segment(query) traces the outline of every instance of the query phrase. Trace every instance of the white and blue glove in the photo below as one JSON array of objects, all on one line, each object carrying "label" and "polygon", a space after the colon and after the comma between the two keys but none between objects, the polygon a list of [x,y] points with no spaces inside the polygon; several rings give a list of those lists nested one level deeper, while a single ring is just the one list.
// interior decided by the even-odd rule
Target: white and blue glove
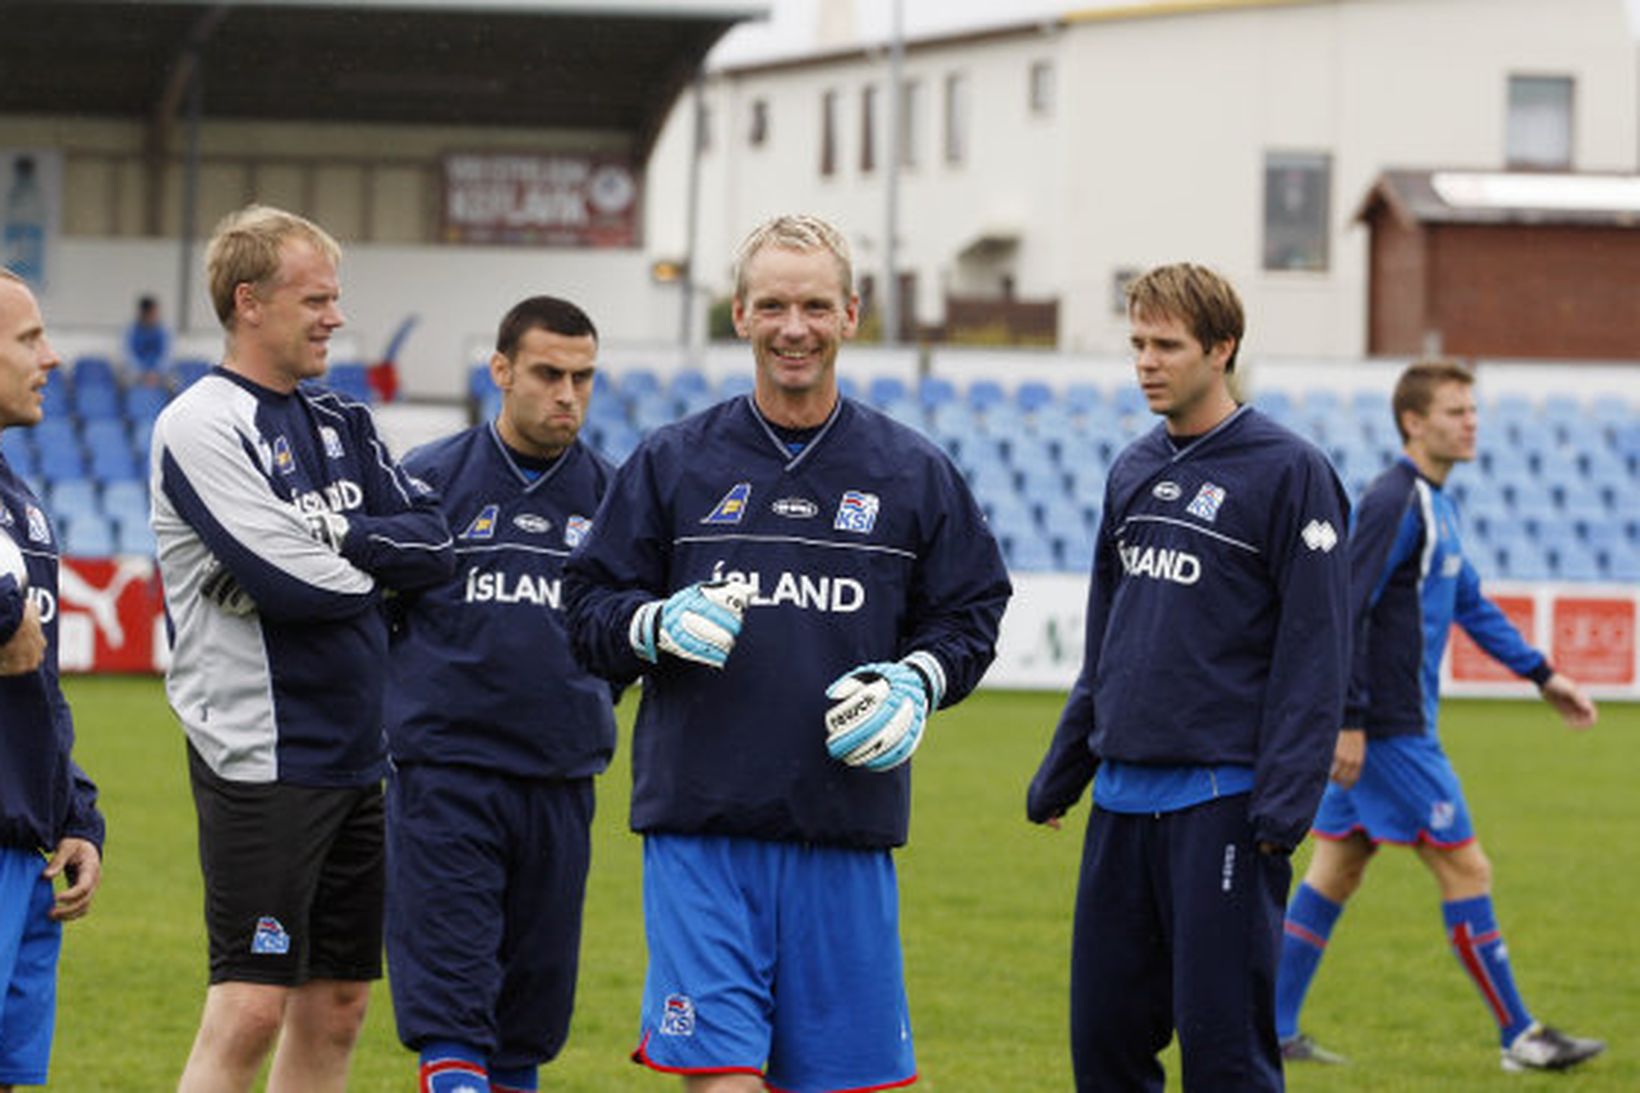
[{"label": "white and blue glove", "polygon": [[723,667],[741,629],[743,616],[753,589],[750,583],[735,577],[692,584],[672,594],[668,599],[648,602],[636,611],[629,626],[629,643],[638,656],[649,663],[656,663],[661,652],[716,669]]},{"label": "white and blue glove", "polygon": [[898,662],[877,662],[858,667],[836,680],[826,689],[826,696],[834,702],[825,714],[828,754],[843,763],[876,771],[887,771],[907,761],[920,743],[929,710],[938,706],[944,692],[944,673],[937,660],[929,653],[915,652]]}]

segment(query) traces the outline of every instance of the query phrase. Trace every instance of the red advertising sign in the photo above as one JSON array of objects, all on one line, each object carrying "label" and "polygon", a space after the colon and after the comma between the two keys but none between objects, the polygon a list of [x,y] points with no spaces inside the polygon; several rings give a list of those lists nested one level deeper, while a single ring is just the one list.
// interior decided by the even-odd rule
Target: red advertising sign
[{"label": "red advertising sign", "polygon": [[[1450,640],[1450,674],[1454,682],[1519,682],[1520,678],[1512,671],[1495,661],[1458,627],[1453,626]],[[1530,595],[1509,595],[1501,594],[1489,597],[1529,641],[1533,641],[1535,617],[1534,600]]]},{"label": "red advertising sign", "polygon": [[1554,602],[1552,615],[1553,629],[1551,659],[1557,669],[1584,684],[1605,684],[1626,685],[1635,683],[1635,603],[1630,599],[1561,597]]},{"label": "red advertising sign", "polygon": [[144,555],[101,559],[63,558],[59,570],[59,663],[61,672],[117,672],[150,673],[162,668],[164,604],[155,562]]},{"label": "red advertising sign", "polygon": [[578,247],[631,247],[639,245],[638,216],[640,207],[637,174],[630,160],[606,157],[512,153],[454,153],[444,156],[443,240],[454,243]]}]

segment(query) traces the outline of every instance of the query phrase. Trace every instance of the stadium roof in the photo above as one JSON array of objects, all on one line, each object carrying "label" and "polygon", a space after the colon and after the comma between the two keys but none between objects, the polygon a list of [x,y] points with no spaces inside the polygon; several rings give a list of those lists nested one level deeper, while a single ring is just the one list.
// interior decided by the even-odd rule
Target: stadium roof
[{"label": "stadium roof", "polygon": [[1409,227],[1419,222],[1493,224],[1509,223],[1570,224],[1628,227],[1640,227],[1640,175],[1440,170],[1387,170],[1378,177],[1357,209],[1356,220],[1367,220],[1383,206]]},{"label": "stadium roof", "polygon": [[638,153],[645,155],[677,96],[721,36],[738,21],[766,15],[768,4],[722,0],[617,0],[605,3],[540,0],[236,0],[227,3],[204,0],[4,0],[0,53],[0,113],[146,118],[165,126],[180,114],[196,47],[204,76],[203,115],[210,119],[442,124],[631,132]]}]

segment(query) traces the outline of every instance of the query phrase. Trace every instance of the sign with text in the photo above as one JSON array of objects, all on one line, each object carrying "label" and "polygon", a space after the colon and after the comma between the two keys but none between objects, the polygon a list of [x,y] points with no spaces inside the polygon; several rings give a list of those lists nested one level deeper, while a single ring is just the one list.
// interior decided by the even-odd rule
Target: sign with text
[{"label": "sign with text", "polygon": [[631,247],[639,245],[639,189],[637,173],[629,159],[586,155],[473,152],[447,154],[443,160],[443,206],[442,237],[446,242],[467,244],[576,247]]},{"label": "sign with text", "polygon": [[[1512,671],[1493,659],[1459,627],[1453,625],[1449,643],[1450,676],[1454,682],[1469,682],[1520,683],[1521,679]],[[1495,594],[1489,597],[1523,636],[1535,645],[1535,602],[1532,595]]]},{"label": "sign with text", "polygon": [[1560,597],[1553,605],[1551,660],[1558,670],[1586,685],[1631,685],[1635,683],[1635,603],[1631,600],[1604,598]]}]

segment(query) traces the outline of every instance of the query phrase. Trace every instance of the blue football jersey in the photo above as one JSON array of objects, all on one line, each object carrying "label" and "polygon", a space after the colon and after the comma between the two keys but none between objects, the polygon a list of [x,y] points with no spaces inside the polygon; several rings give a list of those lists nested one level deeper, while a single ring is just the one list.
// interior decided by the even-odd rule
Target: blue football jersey
[{"label": "blue football jersey", "polygon": [[27,600],[38,605],[46,646],[43,662],[34,672],[0,677],[0,846],[29,850],[52,850],[64,836],[80,837],[102,847],[105,823],[95,806],[97,789],[70,756],[74,738],[71,714],[60,690],[58,670],[58,596],[59,548],[55,532],[38,498],[0,455],[0,533],[13,541],[23,557],[27,574],[26,591],[9,575],[0,575],[0,642],[9,641],[22,621]]},{"label": "blue football jersey", "polygon": [[1481,593],[1480,577],[1462,549],[1457,508],[1441,488],[1418,472],[1411,460],[1403,456],[1369,485],[1358,506],[1350,541],[1355,646],[1345,722],[1375,737],[1436,731],[1440,667],[1454,621],[1491,655],[1517,673],[1541,684],[1551,672],[1543,654],[1529,645],[1497,607]]},{"label": "blue football jersey", "polygon": [[[381,602],[381,588],[409,589],[447,578],[453,564],[451,537],[433,496],[414,487],[378,438],[367,407],[324,391],[274,392],[219,367],[177,396],[155,421],[151,459],[152,517],[173,645],[167,694],[193,745],[218,776],[235,781],[341,786],[366,784],[383,776],[386,760],[381,715],[387,656],[387,625]],[[201,594],[219,567],[223,566],[255,605],[249,614],[231,614]],[[304,514],[339,511],[351,525],[339,552],[312,537]]]},{"label": "blue football jersey", "polygon": [[[925,438],[865,405],[842,398],[823,429],[795,456],[744,395],[654,432],[621,467],[587,538],[568,563],[565,589],[576,650],[593,669],[613,678],[645,675],[634,735],[632,826],[639,831],[724,834],[867,847],[898,846],[908,835],[910,765],[883,773],[845,766],[826,753],[824,720],[827,685],[854,667],[922,651],[935,657],[946,678],[945,705],[967,696],[992,661],[998,625],[1011,589],[996,543],[956,466]],[[695,582],[737,573],[756,586],[739,638],[722,671],[663,656],[655,666],[640,661],[629,644],[629,624],[638,606]]]},{"label": "blue football jersey", "polygon": [[417,449],[404,459],[404,469],[435,491],[455,537],[456,572],[451,580],[398,598],[385,720],[394,761],[456,764],[539,778],[571,778],[597,774],[606,768],[616,744],[611,687],[575,661],[564,622],[560,571],[573,548],[585,538],[614,469],[578,440],[543,473],[533,477],[520,467],[489,423]]},{"label": "blue football jersey", "polygon": [[1084,662],[1031,791],[1029,811],[1038,820],[1063,811],[1081,797],[1102,759],[1149,766],[1249,767],[1253,773],[1249,811],[1257,838],[1290,847],[1301,841],[1320,798],[1341,720],[1348,661],[1347,495],[1319,449],[1250,407],[1243,407],[1207,434],[1177,450],[1161,424],[1122,451],[1109,473],[1090,589]]}]

